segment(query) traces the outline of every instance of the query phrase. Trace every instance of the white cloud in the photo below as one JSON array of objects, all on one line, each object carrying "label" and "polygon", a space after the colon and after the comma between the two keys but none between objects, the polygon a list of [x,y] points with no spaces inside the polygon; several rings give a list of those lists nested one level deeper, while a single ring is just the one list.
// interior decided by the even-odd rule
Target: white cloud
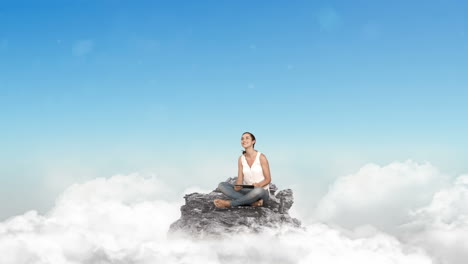
[{"label": "white cloud", "polygon": [[371,224],[388,231],[392,231],[397,226],[409,220],[408,214],[411,210],[429,203],[433,194],[446,184],[447,178],[438,171],[435,167],[428,163],[419,164],[410,160],[405,162],[395,162],[383,167],[375,164],[368,164],[361,168],[357,173],[339,178],[333,183],[328,192],[319,202],[315,216],[320,220],[341,225],[349,228],[367,224]]},{"label": "white cloud", "polygon": [[39,215],[34,211],[10,219],[0,224],[0,252],[4,252],[2,259],[12,260],[7,263],[97,263],[90,260],[97,258],[111,260],[120,258],[122,253],[127,254],[136,254],[142,244],[164,240],[166,235],[168,225],[177,219],[180,214],[179,208],[181,203],[171,203],[157,199],[166,192],[164,185],[154,178],[143,178],[137,175],[115,176],[108,179],[100,178],[81,184],[74,184],[64,192],[57,201],[56,206],[45,216]]},{"label": "white cloud", "polygon": [[223,240],[211,240],[197,241],[196,248],[192,243],[193,252],[185,252],[186,255],[192,256],[208,263],[319,263],[325,264],[356,263],[364,264],[369,263],[431,263],[430,259],[421,250],[406,247],[394,238],[382,233],[376,233],[372,237],[355,239],[347,236],[339,231],[322,224],[309,225],[306,230],[273,230],[260,234],[239,234]]},{"label": "white cloud", "polygon": [[[407,247],[411,246],[424,249],[431,257],[434,263],[443,264],[464,264],[468,258],[468,175],[459,176],[451,185],[447,184],[448,178],[438,171],[435,167],[428,163],[419,164],[411,161],[407,161],[403,163],[395,162],[383,167],[373,164],[369,164],[360,169],[357,173],[337,179],[328,192],[320,202],[316,213],[321,219],[331,223],[343,226],[349,229],[334,228],[355,238],[362,237],[375,237],[376,228],[382,228],[394,235],[397,239]],[[350,227],[357,227],[356,231],[349,231]]]},{"label": "white cloud", "polygon": [[412,212],[412,221],[402,227],[404,239],[411,243],[425,248],[435,256],[442,263],[460,264],[465,263],[468,258],[468,175],[462,175],[456,179],[454,183],[450,188],[442,189],[433,196],[432,202],[428,205]]},{"label": "white cloud", "polygon": [[[344,232],[319,223],[308,226],[306,230],[270,230],[262,234],[236,234],[229,239],[217,240],[199,240],[195,241],[185,238],[167,238],[166,233],[170,224],[180,216],[181,201],[174,203],[163,200],[164,193],[170,192],[169,187],[155,178],[145,178],[135,174],[114,176],[108,179],[99,178],[80,184],[73,184],[57,199],[56,206],[44,216],[32,211],[0,223],[0,251],[2,255],[2,263],[31,264],[58,263],[62,264],[93,263],[241,263],[249,262],[262,263],[361,263],[408,263],[415,264],[432,262],[421,250],[401,243],[395,238],[371,228],[357,232]],[[190,191],[200,189],[195,187],[186,190]]]},{"label": "white cloud", "polygon": [[83,56],[90,53],[93,50],[94,46],[94,41],[92,40],[81,40],[79,41],[78,41],[73,45],[72,52],[74,56]]}]

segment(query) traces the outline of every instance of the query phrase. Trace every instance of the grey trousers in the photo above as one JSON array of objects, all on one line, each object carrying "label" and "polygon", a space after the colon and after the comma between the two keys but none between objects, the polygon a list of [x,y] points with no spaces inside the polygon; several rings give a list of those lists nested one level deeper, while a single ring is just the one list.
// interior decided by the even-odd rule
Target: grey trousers
[{"label": "grey trousers", "polygon": [[269,199],[269,192],[265,189],[261,187],[255,187],[252,189],[247,188],[243,188],[238,191],[234,190],[234,185],[227,182],[222,182],[218,185],[218,189],[227,196],[232,199],[231,202],[231,206],[248,205],[261,199],[265,202]]}]

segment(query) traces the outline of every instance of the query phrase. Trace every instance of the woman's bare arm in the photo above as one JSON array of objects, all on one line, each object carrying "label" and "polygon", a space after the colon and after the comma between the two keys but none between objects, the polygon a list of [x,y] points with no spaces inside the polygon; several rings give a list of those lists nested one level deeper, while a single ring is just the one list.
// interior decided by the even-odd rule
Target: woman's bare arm
[{"label": "woman's bare arm", "polygon": [[265,155],[263,154],[261,154],[260,159],[261,166],[263,171],[263,174],[265,179],[262,181],[258,183],[255,183],[254,186],[262,187],[270,183],[271,181],[271,177],[269,165],[268,161]]},{"label": "woman's bare arm", "polygon": [[[235,184],[243,184],[243,169],[241,157],[240,156],[238,160],[238,174],[237,179]],[[239,190],[243,188],[239,186],[235,186],[234,188],[235,190]]]}]

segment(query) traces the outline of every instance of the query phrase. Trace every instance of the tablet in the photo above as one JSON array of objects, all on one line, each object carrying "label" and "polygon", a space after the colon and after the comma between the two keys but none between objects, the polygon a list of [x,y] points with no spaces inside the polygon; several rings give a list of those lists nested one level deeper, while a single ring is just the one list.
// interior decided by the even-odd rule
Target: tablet
[{"label": "tablet", "polygon": [[237,185],[237,184],[234,186],[240,186],[244,188],[253,188],[256,186],[252,185],[239,185],[241,184]]}]

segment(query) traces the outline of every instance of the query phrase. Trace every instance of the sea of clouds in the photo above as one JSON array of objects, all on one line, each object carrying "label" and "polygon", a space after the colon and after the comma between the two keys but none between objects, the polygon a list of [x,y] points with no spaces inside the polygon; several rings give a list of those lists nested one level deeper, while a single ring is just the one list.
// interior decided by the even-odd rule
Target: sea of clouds
[{"label": "sea of clouds", "polygon": [[[116,175],[109,178],[97,178],[81,184],[75,184],[66,189],[57,199],[54,207],[44,215],[31,211],[8,219],[0,223],[0,259],[3,264],[13,264],[138,263],[344,263],[400,263],[417,264],[421,263],[462,264],[468,257],[468,175],[461,175],[453,181],[430,164],[408,161],[391,163],[385,166],[367,164],[355,173],[338,178],[314,208],[294,208],[297,212],[313,210],[313,219],[301,219],[305,226],[304,230],[287,229],[268,230],[260,234],[236,234],[221,240],[212,239],[194,240],[184,237],[167,236],[169,225],[180,217],[180,207],[183,203],[183,193],[174,202],[165,198],[172,189],[155,177],[144,177],[138,174]],[[183,192],[197,190],[196,186]]]}]

